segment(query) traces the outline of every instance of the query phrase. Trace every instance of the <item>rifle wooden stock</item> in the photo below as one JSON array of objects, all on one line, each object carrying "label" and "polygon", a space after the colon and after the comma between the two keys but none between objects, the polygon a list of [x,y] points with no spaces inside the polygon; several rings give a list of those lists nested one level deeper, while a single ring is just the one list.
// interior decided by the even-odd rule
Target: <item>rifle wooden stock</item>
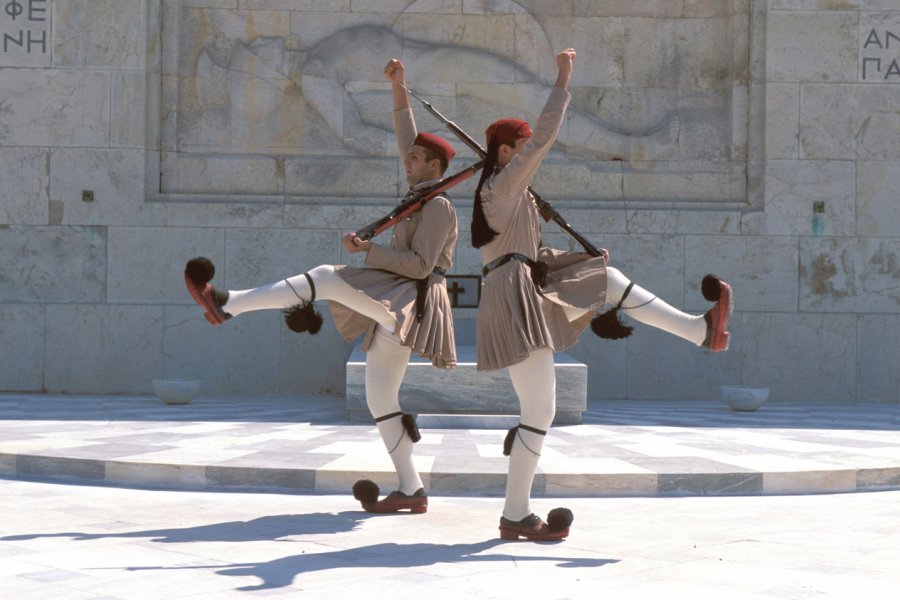
[{"label": "rifle wooden stock", "polygon": [[397,223],[404,218],[420,209],[426,202],[445,191],[472,177],[483,165],[485,161],[482,160],[466,168],[440,180],[431,186],[419,191],[413,196],[400,204],[383,217],[356,231],[355,235],[364,241],[369,240]]}]

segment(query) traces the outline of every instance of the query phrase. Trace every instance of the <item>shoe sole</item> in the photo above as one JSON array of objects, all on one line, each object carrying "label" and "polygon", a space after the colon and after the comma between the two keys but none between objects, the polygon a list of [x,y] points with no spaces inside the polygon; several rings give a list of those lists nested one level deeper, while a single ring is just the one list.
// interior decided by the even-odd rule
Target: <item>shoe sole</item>
[{"label": "shoe sole", "polygon": [[528,533],[517,530],[500,527],[500,536],[503,540],[516,541],[522,538],[528,541],[557,541],[568,537],[569,533],[569,528],[557,532],[537,533]]},{"label": "shoe sole", "polygon": [[385,505],[382,503],[378,503],[374,504],[363,504],[362,506],[366,512],[381,514],[394,513],[407,510],[414,514],[422,514],[427,512],[427,504],[422,504],[405,506],[393,505]]},{"label": "shoe sole", "polygon": [[726,351],[729,346],[730,333],[728,329],[730,318],[733,312],[733,299],[730,286],[722,280],[718,280],[720,292],[720,297],[713,311],[712,319],[716,326],[713,332],[708,348],[713,352]]},{"label": "shoe sole", "polygon": [[205,310],[204,316],[210,324],[217,326],[224,322],[224,316],[218,316],[221,311],[207,294],[212,290],[211,286],[207,283],[202,290],[188,277],[186,272],[184,278],[188,290],[195,302]]}]

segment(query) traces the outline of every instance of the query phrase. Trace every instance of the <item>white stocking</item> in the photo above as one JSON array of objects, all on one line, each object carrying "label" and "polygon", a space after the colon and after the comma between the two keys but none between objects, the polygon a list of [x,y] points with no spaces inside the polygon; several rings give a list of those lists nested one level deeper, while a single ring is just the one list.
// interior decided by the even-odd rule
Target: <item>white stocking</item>
[{"label": "white stocking", "polygon": [[[549,430],[555,414],[555,372],[552,349],[543,348],[532,352],[526,360],[508,368],[509,374],[520,403],[520,424],[544,431]],[[503,517],[517,522],[531,514],[530,497],[533,481],[545,436],[519,427],[511,449]]]},{"label": "white stocking", "polygon": [[[634,285],[625,299],[621,308],[622,313],[638,321],[683,338],[699,346],[704,342],[707,334],[707,323],[702,315],[696,316],[685,313],[673,307],[639,286]],[[618,269],[607,267],[607,302],[613,306],[619,303],[630,281]]]},{"label": "white stocking", "polygon": [[[366,355],[365,383],[367,404],[374,419],[400,412],[399,390],[408,365],[411,350],[378,328]],[[379,432],[399,477],[399,491],[410,495],[423,486],[421,479],[413,463],[413,443],[403,426],[399,415],[376,423]]]},{"label": "white stocking", "polygon": [[[311,300],[312,294],[306,275],[302,274],[264,286],[246,290],[229,291],[228,301],[221,309],[234,316],[251,311],[270,309],[284,309],[297,304],[302,300]],[[392,331],[396,324],[395,319],[386,311],[377,306],[361,292],[354,289],[341,278],[332,265],[321,265],[309,271],[315,286],[316,300],[333,300],[357,312],[374,320],[379,324]]]}]

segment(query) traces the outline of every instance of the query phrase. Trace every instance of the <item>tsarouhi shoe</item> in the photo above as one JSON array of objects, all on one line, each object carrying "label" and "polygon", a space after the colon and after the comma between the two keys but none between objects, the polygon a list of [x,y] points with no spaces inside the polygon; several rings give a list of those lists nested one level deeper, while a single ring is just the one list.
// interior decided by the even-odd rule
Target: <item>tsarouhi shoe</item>
[{"label": "tsarouhi shoe", "polygon": [[185,282],[189,292],[196,303],[205,309],[205,317],[213,325],[219,325],[232,316],[221,309],[227,303],[228,293],[217,289],[209,284],[215,273],[214,264],[208,259],[204,257],[196,257],[187,262],[184,273]]},{"label": "tsarouhi shoe", "polygon": [[706,300],[716,302],[715,306],[704,315],[707,325],[707,336],[703,343],[704,347],[714,352],[724,351],[728,349],[730,333],[728,329],[729,323],[733,310],[733,298],[730,286],[718,277],[710,274],[704,277],[701,286],[701,291]]},{"label": "tsarouhi shoe", "polygon": [[411,496],[399,491],[393,491],[382,500],[378,501],[379,488],[374,482],[367,480],[359,480],[353,487],[354,497],[361,502],[363,509],[372,513],[391,513],[408,510],[412,513],[420,514],[427,512],[428,502],[427,496],[423,488],[416,490]]},{"label": "tsarouhi shoe", "polygon": [[536,515],[532,514],[519,521],[513,521],[501,516],[499,529],[501,538],[505,540],[518,540],[520,537],[530,541],[554,541],[566,538],[569,534],[569,528],[573,520],[573,514],[568,508],[555,508],[548,515],[548,524]]}]

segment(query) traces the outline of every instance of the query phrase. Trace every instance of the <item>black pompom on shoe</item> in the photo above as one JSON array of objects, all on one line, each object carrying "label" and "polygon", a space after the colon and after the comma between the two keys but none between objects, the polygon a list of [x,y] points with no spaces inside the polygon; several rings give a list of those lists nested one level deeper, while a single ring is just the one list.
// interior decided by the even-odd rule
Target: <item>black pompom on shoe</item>
[{"label": "black pompom on shoe", "polygon": [[702,279],[701,286],[701,292],[705,300],[712,302],[717,302],[721,296],[721,291],[720,278],[712,274],[708,274]]},{"label": "black pompom on shoe", "polygon": [[551,532],[557,532],[567,530],[573,522],[574,518],[572,511],[566,508],[555,508],[548,513],[547,524]]},{"label": "black pompom on shoe", "polygon": [[364,505],[374,505],[378,500],[380,491],[378,485],[370,480],[363,479],[356,482],[352,488],[354,498],[359,501]]},{"label": "black pompom on shoe", "polygon": [[215,267],[211,260],[205,257],[196,257],[191,259],[186,263],[185,272],[186,276],[197,286],[204,286],[214,278],[215,272]]}]

